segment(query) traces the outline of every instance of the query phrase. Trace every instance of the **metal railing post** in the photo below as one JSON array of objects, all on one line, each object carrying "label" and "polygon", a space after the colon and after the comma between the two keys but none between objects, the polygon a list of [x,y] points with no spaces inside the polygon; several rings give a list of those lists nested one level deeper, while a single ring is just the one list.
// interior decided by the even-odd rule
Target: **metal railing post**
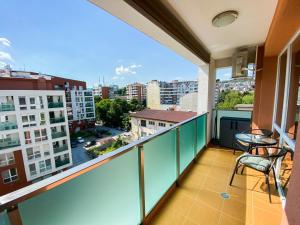
[{"label": "metal railing post", "polygon": [[141,220],[141,224],[143,224],[145,217],[145,190],[144,173],[144,154],[143,145],[139,145],[141,146],[138,146],[138,158],[139,176],[139,187],[140,205],[140,210]]},{"label": "metal railing post", "polygon": [[21,217],[19,211],[18,206],[13,206],[9,208],[8,207],[7,212],[9,219],[11,225],[23,225]]},{"label": "metal railing post", "polygon": [[195,120],[195,141],[194,156],[194,160],[197,155],[198,141],[198,137],[197,139],[198,135],[198,128],[197,117]]},{"label": "metal railing post", "polygon": [[176,185],[179,186],[180,169],[180,127],[177,127],[176,130]]}]

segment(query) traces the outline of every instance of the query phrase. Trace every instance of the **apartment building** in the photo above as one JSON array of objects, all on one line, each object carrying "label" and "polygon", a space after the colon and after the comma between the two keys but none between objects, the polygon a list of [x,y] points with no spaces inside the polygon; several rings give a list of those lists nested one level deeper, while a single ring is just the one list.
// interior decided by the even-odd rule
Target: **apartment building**
[{"label": "apartment building", "polygon": [[112,97],[113,93],[113,92],[111,88],[112,87],[97,85],[96,84],[93,88],[93,94],[94,96],[98,96],[102,99],[108,99]]},{"label": "apartment building", "polygon": [[65,92],[57,90],[0,90],[0,172],[1,176],[0,187],[0,195],[16,190],[33,182],[47,177],[71,166],[72,162],[69,133],[66,107]]},{"label": "apartment building", "polygon": [[[92,91],[88,91],[86,86],[86,82],[54,76],[50,75],[27,71],[22,71],[12,70],[11,68],[7,68],[1,71],[0,76],[1,81],[0,84],[0,90],[7,90],[5,89],[14,90],[61,90],[65,91],[66,102],[65,106],[67,110],[67,114],[69,119],[69,128],[71,133],[81,130],[93,127],[95,126],[95,115],[93,95]],[[76,95],[81,96],[85,96],[82,98],[71,97]]]},{"label": "apartment building", "polygon": [[130,114],[131,120],[131,131],[133,135],[133,139],[137,139],[151,135],[157,132],[158,130],[173,126],[175,124],[196,116],[198,114],[195,112],[171,111],[163,110],[158,110],[146,109],[141,111],[133,113]]},{"label": "apartment building", "polygon": [[137,83],[130,84],[126,86],[126,92],[127,100],[137,99],[140,102],[144,102],[142,101],[146,100],[146,94],[147,88],[146,90],[146,85],[139,83],[135,82]]},{"label": "apartment building", "polygon": [[147,85],[147,107],[153,109],[165,109],[169,107],[175,107],[180,104],[180,99],[184,96],[191,93],[197,93],[198,91],[198,82],[196,81],[181,81],[175,80],[171,82],[166,82],[154,80],[151,80]]}]

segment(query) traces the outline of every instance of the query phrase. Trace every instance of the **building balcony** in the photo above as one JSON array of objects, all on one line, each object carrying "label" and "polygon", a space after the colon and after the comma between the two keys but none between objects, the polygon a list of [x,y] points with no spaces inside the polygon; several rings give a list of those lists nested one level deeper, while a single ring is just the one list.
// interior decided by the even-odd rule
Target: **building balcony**
[{"label": "building balcony", "polygon": [[61,160],[55,160],[55,164],[56,168],[58,168],[66,165],[70,163],[70,161],[68,157],[67,159]]},{"label": "building balcony", "polygon": [[57,147],[53,147],[54,154],[55,153],[57,153],[62,152],[68,150],[68,146],[66,143],[65,145],[61,145]]},{"label": "building balcony", "polygon": [[52,139],[61,138],[59,137],[64,137],[68,134],[64,131],[57,132],[59,131],[56,132],[52,131],[51,136],[52,134]]},{"label": "building balcony", "polygon": [[93,100],[93,98],[91,97],[85,97],[85,101],[88,102],[92,102]]},{"label": "building balcony", "polygon": [[0,122],[0,131],[4,131],[9,130],[17,129],[18,127],[16,122],[12,122],[6,121],[8,122]]},{"label": "building balcony", "polygon": [[91,103],[85,103],[85,106],[88,107],[93,107],[93,104]]},{"label": "building balcony", "polygon": [[64,107],[63,102],[49,102],[48,104],[48,108],[59,108]]},{"label": "building balcony", "polygon": [[[17,204],[24,206],[18,209],[22,215],[22,219],[30,222],[32,213],[36,214],[33,225],[43,224],[45,213],[56,220],[69,222],[70,214],[60,214],[61,210],[68,205],[72,205],[73,224],[139,224],[143,223],[157,225],[174,224],[178,225],[189,224],[257,224],[260,220],[265,225],[279,224],[281,220],[282,207],[280,198],[275,188],[274,179],[271,179],[272,204],[269,200],[265,177],[260,173],[246,168],[243,174],[236,175],[232,186],[228,185],[237,159],[241,153],[234,155],[232,150],[214,146],[206,147],[206,133],[207,121],[206,114],[190,119],[123,147],[108,155],[99,156],[96,160],[88,162],[79,169],[74,168],[71,180],[57,177],[57,181],[49,180],[49,187],[54,189],[48,191],[47,186],[41,187],[42,193],[36,196],[28,194],[31,199],[25,200],[27,196],[13,196],[22,200]],[[57,157],[54,165],[58,168],[70,163],[69,158],[62,158]],[[10,198],[0,197],[2,208],[9,207],[10,201],[14,204],[17,203]],[[48,199],[47,208],[38,206]],[[101,180],[101,190],[99,190],[99,184],[96,180]],[[89,208],[88,212],[82,211],[83,208]],[[21,190],[20,195],[27,193]],[[66,173],[66,177],[71,175]],[[113,216],[117,212],[118,216]]]},{"label": "building balcony", "polygon": [[86,116],[87,118],[91,118],[95,117],[94,113],[87,113]]},{"label": "building balcony", "polygon": [[86,108],[86,112],[88,113],[92,112],[93,114],[94,110],[93,108]]},{"label": "building balcony", "polygon": [[84,96],[92,96],[93,95],[92,92],[84,92]]},{"label": "building balcony", "polygon": [[14,104],[10,103],[0,103],[0,112],[13,111],[15,110],[15,108]]},{"label": "building balcony", "polygon": [[56,123],[61,123],[65,122],[65,117],[63,116],[59,116],[61,117],[50,118],[50,122],[51,124]]},{"label": "building balcony", "polygon": [[9,139],[11,138],[7,138],[5,139],[0,139],[0,150],[14,147],[20,146],[20,142],[19,140]]}]

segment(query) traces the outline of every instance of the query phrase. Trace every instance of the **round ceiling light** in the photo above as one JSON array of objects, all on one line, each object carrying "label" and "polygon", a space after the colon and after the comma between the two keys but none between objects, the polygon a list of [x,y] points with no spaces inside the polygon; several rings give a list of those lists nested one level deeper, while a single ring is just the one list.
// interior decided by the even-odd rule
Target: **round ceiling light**
[{"label": "round ceiling light", "polygon": [[220,13],[213,18],[212,23],[215,27],[224,27],[234,22],[238,17],[238,12],[234,10],[228,10],[230,11],[225,11],[221,13]]}]

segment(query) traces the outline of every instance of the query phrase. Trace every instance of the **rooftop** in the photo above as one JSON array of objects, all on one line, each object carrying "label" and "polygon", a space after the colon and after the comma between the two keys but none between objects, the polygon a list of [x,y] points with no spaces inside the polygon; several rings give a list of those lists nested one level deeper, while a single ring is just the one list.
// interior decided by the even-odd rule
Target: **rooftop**
[{"label": "rooftop", "polygon": [[197,115],[197,113],[195,112],[190,112],[176,111],[156,110],[148,109],[144,109],[146,110],[138,111],[140,112],[130,113],[131,117],[142,118],[146,119],[157,120],[161,121],[178,123],[193,117]]}]

